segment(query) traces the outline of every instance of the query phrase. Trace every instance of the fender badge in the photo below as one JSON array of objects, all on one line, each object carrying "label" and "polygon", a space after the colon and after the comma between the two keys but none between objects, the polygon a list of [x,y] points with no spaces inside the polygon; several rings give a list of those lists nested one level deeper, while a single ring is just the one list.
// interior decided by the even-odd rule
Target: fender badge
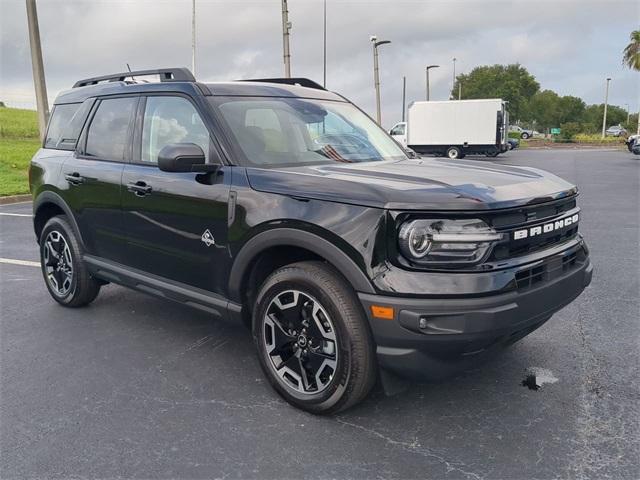
[{"label": "fender badge", "polygon": [[201,241],[208,247],[215,244],[215,240],[209,229],[206,229],[204,233],[203,233],[201,237]]}]

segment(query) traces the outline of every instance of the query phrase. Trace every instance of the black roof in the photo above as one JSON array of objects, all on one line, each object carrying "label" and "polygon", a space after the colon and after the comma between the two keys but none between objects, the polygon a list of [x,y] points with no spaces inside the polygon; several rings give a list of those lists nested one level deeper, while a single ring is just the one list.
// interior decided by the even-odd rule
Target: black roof
[{"label": "black roof", "polygon": [[[128,72],[98,77],[94,77],[76,82],[74,88],[60,93],[56,99],[54,104],[77,103],[96,96],[119,95],[127,93],[175,92],[191,95],[220,96],[292,97],[328,100],[345,101],[340,95],[330,92],[311,80],[302,78],[286,79],[275,78],[271,79],[245,80],[227,82],[205,83],[196,82],[187,69],[163,69],[137,72]],[[138,76],[147,75],[159,73],[161,81],[152,82],[126,81],[127,77],[134,78]],[[167,72],[174,73],[170,76]]]}]

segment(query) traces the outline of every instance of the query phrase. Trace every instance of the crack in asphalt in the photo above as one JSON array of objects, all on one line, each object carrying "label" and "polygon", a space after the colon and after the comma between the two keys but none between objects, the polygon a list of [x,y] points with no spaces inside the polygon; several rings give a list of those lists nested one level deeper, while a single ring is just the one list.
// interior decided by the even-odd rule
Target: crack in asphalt
[{"label": "crack in asphalt", "polygon": [[444,465],[446,469],[445,474],[456,472],[463,474],[467,478],[472,478],[478,480],[482,480],[483,477],[475,473],[462,469],[468,467],[465,463],[449,461],[443,456],[426,447],[421,446],[416,438],[413,442],[407,442],[394,439],[382,433],[355,423],[349,422],[337,416],[335,419],[338,423],[363,431],[384,441],[388,444],[398,447],[405,451],[419,455],[423,457],[436,459],[440,463]]}]

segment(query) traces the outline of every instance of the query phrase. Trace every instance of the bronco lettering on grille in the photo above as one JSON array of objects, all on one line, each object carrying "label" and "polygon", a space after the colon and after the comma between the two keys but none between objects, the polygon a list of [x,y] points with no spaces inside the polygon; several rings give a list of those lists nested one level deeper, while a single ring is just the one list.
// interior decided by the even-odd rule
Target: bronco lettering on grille
[{"label": "bronco lettering on grille", "polygon": [[519,240],[559,230],[577,224],[579,220],[579,214],[576,214],[548,223],[524,229],[514,231],[513,236],[513,240]]}]

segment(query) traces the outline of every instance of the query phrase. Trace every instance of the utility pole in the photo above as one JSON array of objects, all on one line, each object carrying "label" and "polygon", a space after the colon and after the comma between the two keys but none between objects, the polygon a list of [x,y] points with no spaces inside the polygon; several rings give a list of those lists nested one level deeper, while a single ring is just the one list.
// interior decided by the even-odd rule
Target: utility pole
[{"label": "utility pole", "polygon": [[430,83],[429,70],[433,68],[439,68],[439,65],[430,65],[426,67],[426,101],[430,101]]},{"label": "utility pole", "polygon": [[323,87],[327,88],[326,87],[326,81],[327,59],[327,5],[326,0],[324,0],[323,9]]},{"label": "utility pole", "polygon": [[192,0],[192,63],[192,72],[195,77],[196,71],[196,0]]},{"label": "utility pole", "polygon": [[461,100],[461,83],[459,83],[458,94],[458,100]]},{"label": "utility pole", "polygon": [[454,98],[453,89],[455,88],[456,74],[456,62],[457,60],[454,56],[452,60],[453,62],[453,69],[452,86],[451,91],[452,89],[451,98],[452,99]]},{"label": "utility pole", "polygon": [[49,116],[49,111],[44,71],[37,11],[35,0],[26,0],[27,15],[31,55],[32,68],[36,97],[38,116],[40,137],[43,141]]},{"label": "utility pole", "polygon": [[287,0],[281,0],[282,12],[283,41],[283,47],[284,67],[285,65],[284,73],[286,78],[291,78],[290,56],[290,47],[289,43],[290,37],[290,30],[292,25],[288,18],[288,13]]},{"label": "utility pole", "polygon": [[602,133],[602,139],[606,138],[605,137],[606,126],[607,114],[608,94],[609,92],[609,84],[611,80],[611,78],[607,78],[606,81],[605,93],[604,110],[603,116]]},{"label": "utility pole", "polygon": [[402,100],[402,120],[400,121],[404,122],[405,120],[405,115],[406,95],[406,76],[403,76],[403,81]]},{"label": "utility pole", "polygon": [[381,115],[380,92],[379,70],[378,65],[378,47],[382,45],[391,43],[392,42],[387,40],[379,41],[377,40],[377,36],[374,35],[369,38],[373,46],[374,68],[374,83],[376,95],[376,101],[377,123],[381,126]]}]

